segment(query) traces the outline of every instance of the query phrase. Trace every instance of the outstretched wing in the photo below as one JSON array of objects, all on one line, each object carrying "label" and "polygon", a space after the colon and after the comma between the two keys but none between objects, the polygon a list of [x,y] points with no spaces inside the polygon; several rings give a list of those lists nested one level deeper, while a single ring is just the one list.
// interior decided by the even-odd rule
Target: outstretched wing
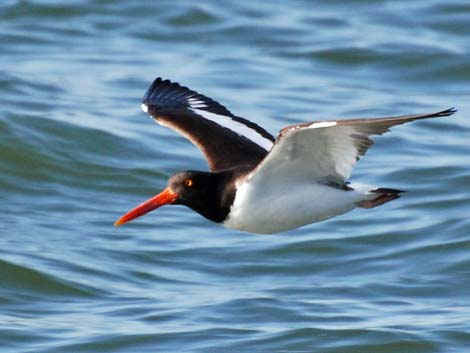
[{"label": "outstretched wing", "polygon": [[257,180],[265,183],[274,178],[293,181],[298,180],[308,180],[330,184],[343,185],[350,176],[353,168],[356,163],[366,152],[373,143],[370,135],[380,135],[388,131],[390,127],[420,119],[450,116],[456,111],[454,108],[432,114],[414,115],[373,119],[361,119],[313,122],[289,126],[281,130],[272,149],[267,156],[254,171],[251,176],[253,183]]},{"label": "outstretched wing", "polygon": [[266,156],[273,144],[274,138],[265,130],[259,126],[245,119],[237,117],[219,103],[186,87],[170,81],[157,78],[148,89],[143,98],[142,109],[149,114],[161,125],[174,129],[188,139],[201,150],[208,162],[211,171],[218,171],[241,165],[252,164],[256,165]]}]

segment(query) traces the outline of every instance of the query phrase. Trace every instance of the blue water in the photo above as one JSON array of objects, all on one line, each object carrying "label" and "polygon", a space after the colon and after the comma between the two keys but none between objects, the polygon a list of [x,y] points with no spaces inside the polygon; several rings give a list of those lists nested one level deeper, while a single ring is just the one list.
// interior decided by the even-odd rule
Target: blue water
[{"label": "blue water", "polygon": [[[465,0],[236,2],[204,1],[102,1],[5,0],[0,3],[0,259],[0,352],[39,353],[76,352],[320,352],[383,353],[470,352],[470,5]],[[236,114],[252,120],[274,133],[287,124],[324,119],[385,116],[439,111],[454,106],[460,111],[453,117],[417,122],[396,128],[379,139],[356,168],[351,180],[409,191],[402,198],[373,210],[357,210],[334,219],[273,236],[258,236],[228,230],[178,206],[166,207],[118,229],[111,225],[124,212],[161,190],[173,171],[207,168],[199,151],[176,133],[155,124],[140,110],[140,98],[157,75],[177,81],[218,100]]]}]

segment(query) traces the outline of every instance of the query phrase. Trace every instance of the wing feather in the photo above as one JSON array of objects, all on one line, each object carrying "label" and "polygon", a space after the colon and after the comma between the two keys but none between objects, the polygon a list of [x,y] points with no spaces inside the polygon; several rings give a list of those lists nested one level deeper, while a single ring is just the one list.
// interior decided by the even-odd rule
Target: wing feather
[{"label": "wing feather", "polygon": [[274,178],[290,180],[306,180],[343,185],[350,176],[353,168],[356,163],[366,152],[373,143],[371,135],[380,135],[388,131],[393,126],[421,119],[449,116],[457,111],[452,108],[443,111],[431,114],[410,115],[372,119],[359,119],[306,123],[289,126],[281,130],[270,152],[251,175],[251,178],[264,178],[265,182]]},{"label": "wing feather", "polygon": [[210,98],[171,81],[158,78],[151,85],[143,97],[143,110],[149,114],[160,124],[175,130],[188,139],[200,149],[208,161],[209,167],[213,172],[248,164],[256,165],[266,156],[274,141],[274,137],[261,127],[252,122],[234,115],[224,106]]}]

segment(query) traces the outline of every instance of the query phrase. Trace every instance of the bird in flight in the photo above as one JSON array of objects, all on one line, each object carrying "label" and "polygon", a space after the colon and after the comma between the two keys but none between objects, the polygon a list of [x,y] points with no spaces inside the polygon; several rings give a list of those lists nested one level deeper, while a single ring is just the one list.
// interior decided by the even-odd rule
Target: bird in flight
[{"label": "bird in flight", "polygon": [[373,208],[400,197],[402,190],[348,183],[353,167],[373,143],[371,136],[384,134],[393,126],[416,120],[449,116],[457,111],[453,108],[434,113],[370,119],[328,120],[296,124],[283,128],[275,138],[262,127],[246,119],[234,115],[222,105],[210,98],[177,83],[157,78],[143,96],[142,109],[158,123],[177,131],[199,148],[206,158],[210,171],[183,171],[171,176],[165,189],[127,213],[114,223],[118,226],[167,204],[185,205],[210,220],[231,228],[252,233],[270,234],[285,231],[330,218],[357,208]]}]

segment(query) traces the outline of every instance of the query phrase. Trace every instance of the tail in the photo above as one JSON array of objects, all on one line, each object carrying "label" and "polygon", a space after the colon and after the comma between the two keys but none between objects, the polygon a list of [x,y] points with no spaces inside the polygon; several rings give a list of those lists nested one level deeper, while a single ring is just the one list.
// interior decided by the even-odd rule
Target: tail
[{"label": "tail", "polygon": [[395,189],[385,188],[377,188],[369,191],[369,195],[377,195],[375,198],[363,200],[356,203],[357,206],[363,208],[372,208],[376,207],[393,200],[399,198],[404,191]]}]

